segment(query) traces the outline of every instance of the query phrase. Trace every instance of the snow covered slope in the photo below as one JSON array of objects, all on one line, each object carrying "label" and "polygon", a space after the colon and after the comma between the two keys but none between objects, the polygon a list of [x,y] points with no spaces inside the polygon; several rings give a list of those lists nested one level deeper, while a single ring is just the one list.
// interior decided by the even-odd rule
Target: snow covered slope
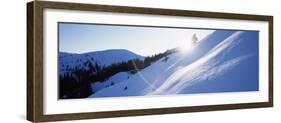
[{"label": "snow covered slope", "polygon": [[100,91],[100,90],[108,87],[113,86],[118,83],[123,81],[129,79],[132,74],[131,74],[128,72],[120,72],[116,74],[107,79],[106,81],[100,82],[99,81],[92,84],[91,83],[91,87],[94,92],[96,91]]},{"label": "snow covered slope", "polygon": [[67,72],[70,72],[69,69],[72,69],[76,67],[80,68],[84,68],[87,69],[87,62],[91,62],[92,64],[96,64],[96,63],[101,66],[106,66],[110,65],[114,63],[122,62],[124,61],[125,62],[131,59],[138,59],[143,60],[144,58],[144,57],[127,50],[121,49],[115,49],[113,50],[98,51],[94,52],[80,54],[76,54],[61,52],[59,53],[60,69],[60,75],[62,75]]},{"label": "snow covered slope", "polygon": [[167,60],[161,59],[155,62],[146,68],[131,76],[130,78],[99,91],[90,96],[90,98],[97,97],[107,97],[130,96],[155,95],[199,93],[222,92],[249,91],[258,91],[258,32],[249,31],[245,32],[241,31],[234,31],[218,30],[208,36],[195,45],[192,52],[188,53],[183,53],[181,52],[170,54]]}]

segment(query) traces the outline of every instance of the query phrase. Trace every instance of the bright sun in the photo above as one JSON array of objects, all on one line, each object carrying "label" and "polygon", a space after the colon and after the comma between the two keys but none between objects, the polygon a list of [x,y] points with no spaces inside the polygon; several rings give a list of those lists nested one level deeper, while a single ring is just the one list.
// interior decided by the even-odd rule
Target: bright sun
[{"label": "bright sun", "polygon": [[180,46],[180,51],[185,54],[188,53],[192,53],[193,49],[194,51],[195,45],[196,45],[198,41],[198,36],[197,38],[196,34],[193,34],[191,41],[184,42],[186,43]]},{"label": "bright sun", "polygon": [[188,44],[181,46],[180,47],[180,51],[183,53],[191,53],[193,50],[195,46],[194,45],[194,44],[189,43],[191,44],[186,45]]}]

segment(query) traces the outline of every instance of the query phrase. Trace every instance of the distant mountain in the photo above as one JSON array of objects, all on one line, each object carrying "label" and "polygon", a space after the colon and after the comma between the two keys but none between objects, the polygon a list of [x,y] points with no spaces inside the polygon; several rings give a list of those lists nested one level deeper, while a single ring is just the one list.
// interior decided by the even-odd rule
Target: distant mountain
[{"label": "distant mountain", "polygon": [[[125,72],[134,69],[132,65],[131,66],[132,61],[139,63],[143,62],[145,58],[144,57],[127,50],[119,49],[114,49],[112,50],[108,50],[79,54],[60,52],[59,55],[59,98],[62,99],[79,98],[83,98],[87,97],[94,92],[98,90],[113,84],[120,82],[114,79],[124,79],[125,75],[130,73]],[[114,81],[108,78],[112,76],[113,77]],[[123,74],[119,73],[117,72],[124,72]],[[92,85],[97,87],[90,86]],[[119,77],[121,74],[121,78]],[[114,74],[116,77],[113,76]]]},{"label": "distant mountain", "polygon": [[66,73],[72,72],[74,68],[84,69],[88,69],[89,62],[90,63],[95,65],[96,64],[102,67],[105,67],[110,65],[114,63],[126,62],[129,60],[136,59],[143,60],[144,58],[143,56],[139,55],[127,50],[123,49],[114,49],[112,50],[108,50],[92,52],[80,54],[72,53],[60,52],[59,55],[59,65],[60,75],[64,75]]},{"label": "distant mountain", "polygon": [[[122,82],[115,83],[92,94],[89,98],[102,97],[138,96],[149,95],[182,94],[195,93],[234,92],[237,91],[258,91],[258,33],[249,31],[232,31],[218,30],[208,36],[199,42],[194,46],[194,50],[190,53],[184,54],[180,52],[175,52],[154,62],[147,67],[137,72],[137,74],[130,75],[129,78],[123,78]],[[109,80],[114,82],[114,77]]]}]

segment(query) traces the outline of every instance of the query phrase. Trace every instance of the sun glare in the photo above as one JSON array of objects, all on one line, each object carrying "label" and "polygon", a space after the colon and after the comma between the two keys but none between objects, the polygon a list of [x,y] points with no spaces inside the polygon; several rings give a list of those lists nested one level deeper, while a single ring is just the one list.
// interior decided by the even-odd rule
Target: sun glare
[{"label": "sun glare", "polygon": [[180,51],[185,54],[188,53],[192,53],[193,50],[195,46],[193,45],[195,44],[189,43],[191,44],[184,45],[180,47]]},{"label": "sun glare", "polygon": [[192,53],[195,47],[195,46],[198,42],[198,38],[196,34],[194,33],[192,36],[191,40],[190,41],[186,41],[184,45],[183,43],[180,47],[180,50],[183,54]]},{"label": "sun glare", "polygon": [[191,41],[187,42],[186,43],[186,44],[180,46],[180,51],[185,54],[187,54],[188,52],[188,54],[193,52],[194,49],[197,42]]}]

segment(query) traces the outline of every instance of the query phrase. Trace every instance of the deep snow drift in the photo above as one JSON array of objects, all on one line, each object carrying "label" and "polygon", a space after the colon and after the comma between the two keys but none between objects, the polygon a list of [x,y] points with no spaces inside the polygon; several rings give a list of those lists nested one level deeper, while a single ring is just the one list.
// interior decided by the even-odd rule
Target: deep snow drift
[{"label": "deep snow drift", "polygon": [[[131,96],[156,95],[175,94],[203,93],[222,92],[253,91],[258,91],[258,32],[250,31],[234,31],[218,30],[203,39],[193,46],[193,50],[188,53],[179,52],[171,54],[164,61],[164,58],[160,59],[144,69],[141,70],[134,74],[118,73],[111,77],[108,82],[105,82],[101,85],[92,85],[92,88],[98,88],[100,90],[90,96],[90,98],[99,97],[108,97]],[[116,81],[113,85],[105,87],[111,81]],[[122,78],[117,81],[114,78]]]}]

